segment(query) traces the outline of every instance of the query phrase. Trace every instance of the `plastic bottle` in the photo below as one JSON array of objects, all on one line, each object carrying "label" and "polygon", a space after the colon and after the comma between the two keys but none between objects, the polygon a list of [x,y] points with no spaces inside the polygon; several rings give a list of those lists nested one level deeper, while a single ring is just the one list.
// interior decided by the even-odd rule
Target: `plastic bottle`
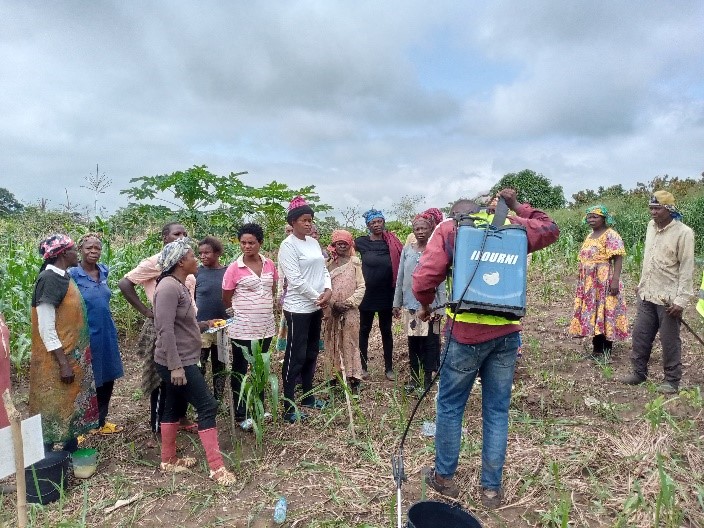
[{"label": "plastic bottle", "polygon": [[279,525],[284,523],[286,519],[287,509],[287,502],[286,498],[282,496],[278,500],[275,506],[274,510],[273,519],[275,523]]}]

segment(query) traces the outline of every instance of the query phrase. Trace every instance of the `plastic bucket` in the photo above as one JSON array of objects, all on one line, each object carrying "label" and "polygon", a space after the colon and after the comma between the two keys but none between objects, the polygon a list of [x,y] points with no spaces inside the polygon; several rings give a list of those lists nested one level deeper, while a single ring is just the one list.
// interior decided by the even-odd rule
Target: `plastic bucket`
[{"label": "plastic bucket", "polygon": [[51,451],[46,454],[44,459],[30,466],[25,469],[26,489],[27,502],[32,503],[47,504],[56,501],[61,495],[67,480],[70,453],[66,451]]},{"label": "plastic bucket", "polygon": [[96,472],[97,466],[97,449],[85,448],[75,451],[71,456],[74,476],[78,478],[85,479],[91,477]]},{"label": "plastic bucket", "polygon": [[446,503],[437,501],[421,501],[412,505],[408,512],[408,516],[407,528],[435,528],[439,527],[446,528],[481,528],[480,522],[470,513],[458,506],[452,506]]}]

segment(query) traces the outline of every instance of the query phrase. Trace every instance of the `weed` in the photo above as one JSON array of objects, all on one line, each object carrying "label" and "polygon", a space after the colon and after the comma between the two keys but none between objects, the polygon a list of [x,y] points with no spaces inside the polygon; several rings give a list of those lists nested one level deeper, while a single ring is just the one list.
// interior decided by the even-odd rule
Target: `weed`
[{"label": "weed", "polygon": [[679,431],[680,429],[674,417],[666,410],[665,405],[677,399],[677,396],[666,401],[664,396],[660,395],[650,402],[645,405],[645,418],[653,429],[657,429],[658,426],[663,423],[667,423],[675,429]]},{"label": "weed", "polygon": [[696,386],[689,389],[684,389],[679,392],[679,397],[684,401],[690,406],[696,409],[701,409],[704,405],[704,399],[702,396],[701,390],[699,386]]},{"label": "weed", "polygon": [[250,367],[243,379],[239,403],[244,401],[248,417],[252,418],[257,447],[262,447],[265,418],[264,402],[268,400],[275,422],[278,416],[279,394],[279,378],[271,369],[271,352],[262,352],[260,342],[254,339],[251,343],[251,352],[245,347],[237,345],[241,350]]},{"label": "weed", "polygon": [[663,456],[658,452],[657,459],[658,475],[660,486],[656,499],[655,510],[654,526],[662,526],[675,528],[681,526],[682,516],[681,512],[677,506],[675,501],[676,493],[676,487],[674,482],[670,476],[665,472],[663,465]]},{"label": "weed", "polygon": [[645,506],[645,502],[639,481],[635,481],[634,484],[635,491],[626,500],[622,510],[619,514],[615,526],[618,528],[625,528],[628,524],[628,520],[636,511]]}]

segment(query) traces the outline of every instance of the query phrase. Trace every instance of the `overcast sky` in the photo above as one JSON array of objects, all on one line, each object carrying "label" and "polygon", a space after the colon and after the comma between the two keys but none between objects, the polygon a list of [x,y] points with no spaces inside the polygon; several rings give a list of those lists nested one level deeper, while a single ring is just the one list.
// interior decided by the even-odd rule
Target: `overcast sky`
[{"label": "overcast sky", "polygon": [[314,183],[323,201],[339,209],[350,206],[389,208],[405,194],[425,194],[427,206],[443,206],[453,199],[487,190],[504,174],[530,168],[563,186],[567,199],[578,190],[621,183],[628,188],[659,175],[699,178],[704,166],[704,1],[550,1],[480,2],[435,0],[235,2],[39,1],[0,1],[0,183],[25,203],[48,197],[55,208],[65,201],[65,188],[72,202],[93,203],[90,193],[82,187],[97,164],[114,183],[99,202],[111,211],[128,202],[119,193],[133,177],[168,173],[202,163],[218,175],[248,170],[245,183],[259,186],[275,179],[296,188]]}]

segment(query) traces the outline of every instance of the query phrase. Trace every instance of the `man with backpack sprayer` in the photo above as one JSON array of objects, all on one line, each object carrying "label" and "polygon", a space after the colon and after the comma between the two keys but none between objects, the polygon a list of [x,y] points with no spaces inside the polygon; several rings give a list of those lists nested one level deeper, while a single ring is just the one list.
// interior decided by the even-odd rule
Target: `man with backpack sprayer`
[{"label": "man with backpack sprayer", "polygon": [[[463,414],[475,379],[480,373],[482,381],[482,401],[483,435],[481,483],[481,502],[488,510],[500,506],[503,497],[502,476],[508,437],[508,415],[516,357],[519,343],[518,333],[521,329],[520,321],[515,317],[468,312],[455,313],[449,307],[447,327],[451,332],[441,365],[441,378],[438,390],[435,467],[423,469],[423,478],[430,487],[441,494],[456,498],[461,491],[452,480],[458,464]],[[439,224],[434,231],[413,275],[413,293],[422,305],[421,311],[426,318],[430,316],[429,306],[433,301],[437,287],[445,280],[453,263],[458,226],[453,218]],[[547,214],[517,201],[515,189],[504,189],[498,194],[516,215],[508,217],[509,222],[525,227],[527,238],[527,251],[532,252],[543,248],[558,240],[559,228]],[[453,206],[451,214],[474,213],[477,205],[462,199]],[[484,215],[487,222],[492,222],[493,217],[479,212],[477,216]]]}]

